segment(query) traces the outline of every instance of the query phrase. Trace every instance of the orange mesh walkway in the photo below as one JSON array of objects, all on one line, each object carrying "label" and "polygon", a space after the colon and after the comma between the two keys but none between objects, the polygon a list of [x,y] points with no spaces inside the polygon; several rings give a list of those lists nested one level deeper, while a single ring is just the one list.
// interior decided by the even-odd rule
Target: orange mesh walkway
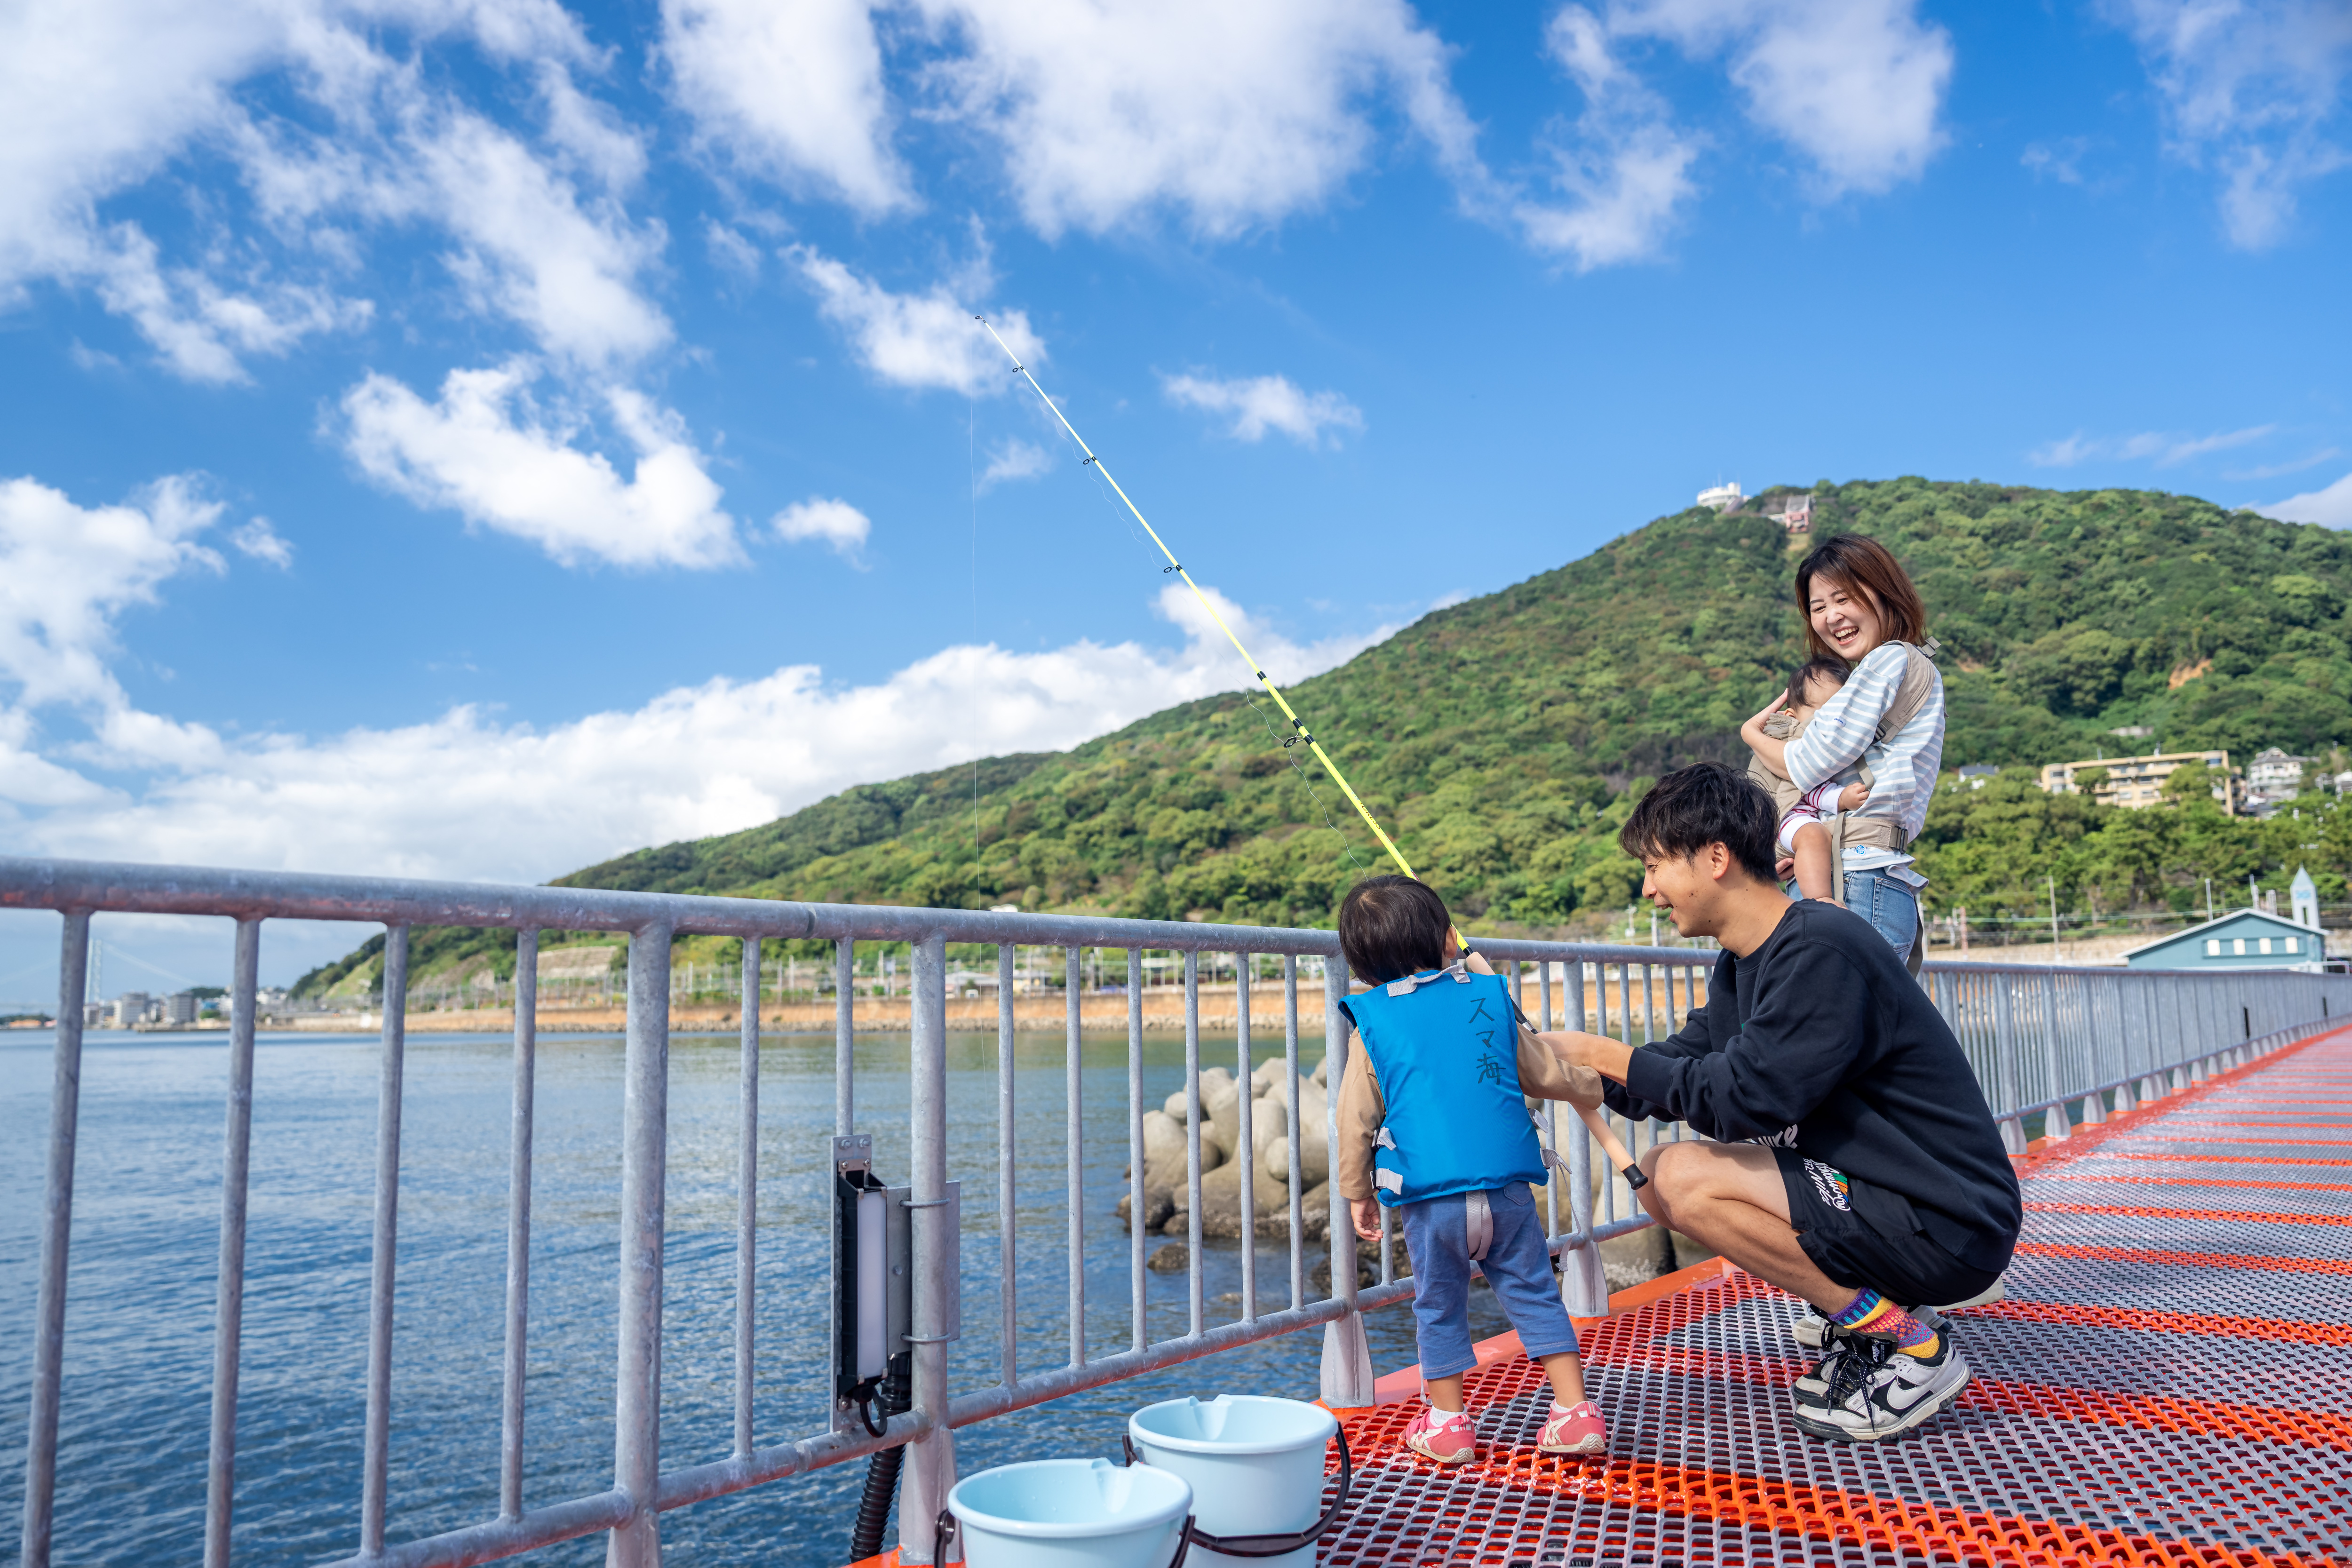
[{"label": "orange mesh walkway", "polygon": [[1531,1446],[1549,1394],[1535,1366],[1516,1355],[1471,1374],[1483,1458],[1450,1471],[1415,1458],[1395,1442],[1414,1403],[1342,1413],[1357,1462],[1357,1499],[1318,1552],[1320,1564],[1555,1568],[1625,1563],[1667,1568],[1935,1563],[2352,1565],[2352,1184],[2319,1173],[2337,1162],[2312,1158],[2317,1108],[2352,1103],[2352,1031],[2328,1036],[2041,1151],[2021,1163],[2028,1212],[2005,1302],[1963,1314],[1958,1333],[1976,1378],[1954,1407],[1915,1433],[1873,1445],[1806,1439],[1789,1419],[1787,1385],[1805,1363],[1788,1330],[1801,1303],[1737,1270],[1591,1325],[1582,1324],[1589,1379],[1612,1424],[1612,1452],[1589,1460],[1538,1456]]}]

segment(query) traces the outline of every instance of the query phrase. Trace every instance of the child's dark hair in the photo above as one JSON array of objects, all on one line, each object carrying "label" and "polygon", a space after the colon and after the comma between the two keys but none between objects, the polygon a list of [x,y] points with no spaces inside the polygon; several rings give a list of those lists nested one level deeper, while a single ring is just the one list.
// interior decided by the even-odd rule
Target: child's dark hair
[{"label": "child's dark hair", "polygon": [[1803,705],[1806,688],[1814,678],[1825,679],[1834,687],[1842,687],[1849,678],[1851,670],[1843,659],[1829,656],[1811,658],[1795,669],[1790,679],[1784,700],[1785,706],[1792,708]]},{"label": "child's dark hair", "polygon": [[1440,895],[1422,881],[1400,875],[1389,874],[1366,878],[1346,894],[1337,919],[1342,953],[1353,974],[1370,984],[1381,984],[1442,965],[1451,920]]},{"label": "child's dark hair", "polygon": [[1776,814],[1772,799],[1744,772],[1713,762],[1692,764],[1665,775],[1637,803],[1618,837],[1622,848],[1639,861],[1664,855],[1686,859],[1717,842],[1724,845],[1733,859],[1756,879],[1775,884]]}]

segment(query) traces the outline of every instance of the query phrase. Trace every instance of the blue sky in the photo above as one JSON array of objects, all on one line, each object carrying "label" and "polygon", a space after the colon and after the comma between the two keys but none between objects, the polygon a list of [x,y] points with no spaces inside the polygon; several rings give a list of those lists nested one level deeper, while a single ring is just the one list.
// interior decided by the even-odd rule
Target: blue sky
[{"label": "blue sky", "polygon": [[1244,673],[1185,616],[1152,557],[969,317],[989,311],[1200,578],[1231,603],[1278,679],[1322,668],[1451,596],[1495,590],[1680,506],[1704,485],[1896,476],[2173,488],[2309,521],[2352,526],[2350,13],[2341,4],[2130,0],[1996,8],[1885,0],[1632,0],[1531,8],[1340,0],[1209,0],[1181,7],[1038,0],[570,6],[545,0],[290,0],[194,7],[33,0],[0,28],[0,841],[20,853],[534,880],[639,845],[747,826],[852,784],[1005,750],[1065,745]]}]

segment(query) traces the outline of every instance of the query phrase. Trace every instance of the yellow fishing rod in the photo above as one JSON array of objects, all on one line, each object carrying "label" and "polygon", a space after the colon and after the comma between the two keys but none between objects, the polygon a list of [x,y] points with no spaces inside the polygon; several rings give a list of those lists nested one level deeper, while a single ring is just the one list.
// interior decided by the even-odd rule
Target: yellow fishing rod
[{"label": "yellow fishing rod", "polygon": [[1332,758],[1313,735],[1281,691],[1238,638],[1210,599],[1070,422],[984,316],[975,316],[1085,455],[1084,466],[1095,466],[1170,563],[1168,569],[1181,576],[1205,611],[1255,673],[1255,677],[1293,726],[1296,742],[1303,742],[1359,814],[1381,846],[1406,877],[1415,877],[1412,868],[1345,778]]},{"label": "yellow fishing rod", "polygon": [[[983,314],[974,316],[1085,455],[1084,465],[1096,468],[1170,563],[1166,569],[1180,575],[1215,625],[1227,637],[1296,731],[1284,744],[1304,743],[1364,822],[1384,851],[1405,876],[1418,879],[1410,863],[1387,834],[1276,684],[1242,643],[1209,597],[1051,397]],[[1579,1104],[1577,1112],[1601,1142],[1606,1153],[1634,1189],[1646,1184],[1646,1178],[1602,1116]],[[1456,926],[1453,932],[1457,947],[1465,954],[1475,951]],[[1513,1005],[1520,1029],[1535,1032],[1514,998]]]}]

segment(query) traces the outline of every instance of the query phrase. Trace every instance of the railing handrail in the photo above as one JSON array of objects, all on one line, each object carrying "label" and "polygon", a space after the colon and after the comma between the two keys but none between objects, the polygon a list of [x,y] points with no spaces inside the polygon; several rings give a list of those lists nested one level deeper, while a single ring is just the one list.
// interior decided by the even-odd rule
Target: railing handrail
[{"label": "railing handrail", "polygon": [[[1332,1182],[1330,1294],[1312,1300],[1303,1288],[1302,1099],[1301,960],[1321,960],[1328,1170],[1336,1177],[1336,1097],[1349,1046],[1337,1006],[1349,983],[1335,931],[1306,928],[834,903],[0,857],[0,908],[52,909],[65,916],[22,1563],[46,1568],[54,1473],[85,972],[92,912],[225,917],[236,921],[230,1104],[205,1563],[226,1568],[234,1479],[235,1412],[258,926],[276,918],[380,923],[387,928],[361,1554],[345,1564],[378,1568],[481,1562],[597,1530],[613,1530],[614,1563],[653,1562],[660,1510],[911,1442],[905,1508],[910,1563],[929,1552],[929,1521],[953,1478],[951,1427],[1157,1368],[1319,1324],[1325,1331],[1326,1397],[1342,1403],[1370,1397],[1361,1312],[1410,1296],[1412,1279],[1393,1278],[1384,1233],[1378,1285],[1358,1288],[1353,1235]],[[539,985],[518,984],[501,1517],[404,1544],[384,1538],[390,1356],[409,927],[512,928],[527,959],[543,930],[627,932],[622,1335],[614,1488],[536,1509],[521,1506],[521,1378],[527,1333],[531,1067]],[[855,943],[907,943],[912,951],[902,1003],[910,1035],[908,1116],[917,1266],[914,1407],[873,1438],[836,1410],[832,1431],[754,1447],[749,1383],[755,1279],[761,941],[775,938],[835,942],[835,1132],[855,1128]],[[944,1041],[948,942],[997,947],[1000,1172],[1013,1162],[1013,948],[1065,950],[1126,950],[1132,1342],[1089,1352],[1083,1269],[1081,995],[1066,982],[1070,1361],[1037,1358],[1024,1373],[1007,1336],[1002,1381],[956,1392],[940,1329],[961,1321],[958,1235],[938,1216],[950,1174]],[[2029,1115],[2063,1139],[2077,1100],[2085,1123],[2200,1079],[2210,1067],[2278,1047],[2352,1010],[2352,977],[2252,967],[2208,973],[1949,959],[1927,962],[1922,982],[1961,1042],[2012,1152],[2023,1152]],[[739,1172],[736,1448],[729,1458],[660,1468],[659,1342],[672,942],[684,934],[741,939],[742,1126]],[[1244,1244],[1242,1316],[1220,1326],[1202,1319],[1202,953],[1278,956],[1290,1161],[1288,1216],[1292,1271],[1287,1309],[1259,1312],[1255,1241]],[[1141,953],[1183,952],[1191,1330],[1155,1341],[1145,1331]],[[1479,937],[1538,1020],[1649,1041],[1699,1005],[1720,949]],[[1653,1223],[1571,1121],[1566,1180],[1548,1184],[1548,1230],[1577,1311],[1606,1310],[1596,1244]],[[1232,978],[1237,1074],[1240,1227],[1255,1236],[1250,1044],[1277,1031],[1250,1020],[1256,965],[1237,963]],[[1020,1292],[1009,1244],[1001,1261],[1003,1322]],[[1684,1135],[1680,1127],[1623,1127],[1635,1148]],[[1007,1185],[997,1215],[1009,1233],[1014,1201]]]}]

